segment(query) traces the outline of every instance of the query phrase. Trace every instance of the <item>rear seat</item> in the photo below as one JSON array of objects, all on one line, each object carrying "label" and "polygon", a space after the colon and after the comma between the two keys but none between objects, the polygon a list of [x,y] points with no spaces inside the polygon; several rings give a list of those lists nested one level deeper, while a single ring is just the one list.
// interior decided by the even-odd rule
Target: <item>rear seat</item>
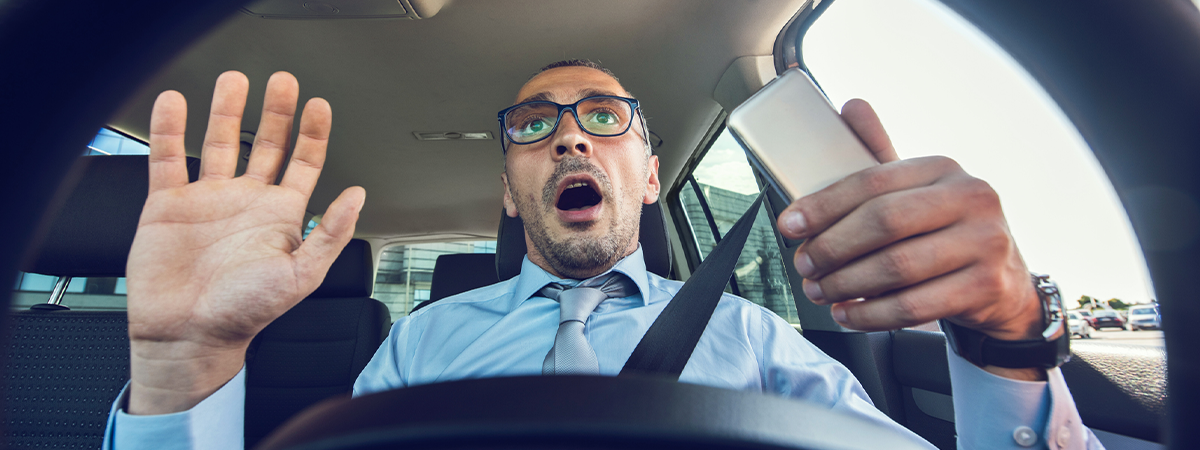
[{"label": "rear seat", "polygon": [[417,305],[410,313],[418,310],[444,298],[475,289],[497,283],[498,279],[496,268],[496,257],[494,253],[463,253],[461,254],[449,254],[439,255],[436,260],[431,282],[430,293],[430,299]]},{"label": "rear seat", "polygon": [[[6,366],[4,443],[11,448],[100,448],[109,406],[129,377],[129,346],[125,311],[58,311],[20,311],[10,315]],[[308,405],[332,395],[349,394],[353,381],[384,339],[389,317],[384,304],[369,298],[373,274],[371,249],[365,241],[353,240],[331,268],[328,277],[313,295],[265,329],[254,342],[247,363],[246,448],[250,447],[281,422]],[[69,212],[50,222],[43,243],[22,268],[26,272],[75,277],[124,277],[126,258],[147,191],[148,165],[146,156],[84,156],[74,170],[81,178],[65,198],[61,210]],[[189,157],[189,173],[194,181],[198,171],[199,161]]]}]

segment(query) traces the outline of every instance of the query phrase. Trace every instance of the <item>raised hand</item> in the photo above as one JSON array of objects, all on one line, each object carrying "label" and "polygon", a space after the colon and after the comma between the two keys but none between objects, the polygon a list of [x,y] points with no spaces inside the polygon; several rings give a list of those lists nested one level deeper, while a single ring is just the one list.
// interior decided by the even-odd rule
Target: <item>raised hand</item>
[{"label": "raised hand", "polygon": [[262,329],[317,288],[335,259],[352,236],[366,193],[361,187],[349,187],[330,205],[321,223],[302,241],[304,211],[324,163],[332,117],[329,103],[317,97],[307,102],[301,116],[299,136],[280,184],[275,183],[287,152],[299,90],[297,80],[285,71],[274,74],[268,83],[261,120],[245,174],[235,178],[242,118],[249,82],[243,74],[230,71],[218,77],[203,146],[199,181],[188,183],[184,145],[186,102],[175,90],[162,93],[155,103],[151,120],[150,188],[127,265],[128,306],[132,378],[129,414],[159,414],[187,410],[231,379],[241,368],[249,341]]},{"label": "raised hand", "polygon": [[[1005,221],[996,192],[986,182],[969,176],[956,162],[943,156],[900,160],[874,111],[865,101],[855,99],[847,103],[841,114],[882,164],[850,176],[821,191],[793,202],[780,216],[778,224],[784,237],[807,240],[795,254],[795,267],[804,278],[804,293],[817,304],[831,304],[834,320],[849,328],[861,330],[888,330],[946,318],[1006,341],[1041,337],[1042,305]],[[1038,373],[1016,373],[997,368],[993,372],[1016,378],[1039,377]]]}]

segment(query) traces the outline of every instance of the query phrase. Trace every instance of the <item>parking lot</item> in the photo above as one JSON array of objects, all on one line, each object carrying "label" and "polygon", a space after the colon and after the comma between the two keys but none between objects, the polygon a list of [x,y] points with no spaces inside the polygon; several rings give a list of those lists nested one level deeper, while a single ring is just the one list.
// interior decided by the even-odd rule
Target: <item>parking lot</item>
[{"label": "parking lot", "polygon": [[1164,347],[1163,332],[1159,330],[1135,331],[1120,330],[1112,328],[1107,328],[1102,330],[1093,329],[1091,333],[1092,338],[1090,340],[1093,342],[1107,342],[1130,345],[1136,345]]}]

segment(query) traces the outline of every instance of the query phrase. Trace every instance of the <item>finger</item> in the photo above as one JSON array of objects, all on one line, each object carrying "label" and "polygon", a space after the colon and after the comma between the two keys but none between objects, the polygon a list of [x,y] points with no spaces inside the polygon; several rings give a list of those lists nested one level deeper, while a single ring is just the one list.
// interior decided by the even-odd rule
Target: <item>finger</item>
[{"label": "finger", "polygon": [[831,314],[838,323],[848,328],[863,331],[877,331],[897,329],[929,322],[940,318],[954,316],[965,310],[974,299],[983,297],[975,297],[971,294],[978,291],[973,277],[969,276],[971,268],[965,268],[883,296],[857,301],[847,301],[831,305]]},{"label": "finger", "polygon": [[188,182],[184,141],[187,111],[185,98],[178,91],[165,91],[158,96],[153,107],[150,128],[149,183],[149,192],[185,186]]},{"label": "finger", "polygon": [[951,226],[937,232],[918,236],[895,243],[856,260],[818,279],[805,279],[803,285],[804,292],[814,303],[824,304],[877,296],[923,282],[968,266],[981,257],[979,249],[960,244],[977,238],[978,233],[968,226]]},{"label": "finger", "polygon": [[248,91],[248,79],[242,73],[235,71],[228,71],[218,77],[214,91],[208,125],[202,149],[200,179],[225,179],[232,178],[236,170],[238,154],[240,150],[240,137],[241,121]]},{"label": "finger", "polygon": [[331,125],[332,115],[330,106],[324,99],[314,98],[308,101],[303,111],[298,138],[290,162],[280,185],[298,191],[306,196],[310,195],[316,184],[324,164]]},{"label": "finger", "polygon": [[900,159],[897,154],[890,139],[877,115],[868,102],[858,98],[850,100],[843,105],[841,116],[859,137],[880,163],[894,162]]},{"label": "finger", "polygon": [[964,211],[968,210],[956,183],[949,183],[893,192],[871,199],[819,234],[809,239],[797,250],[795,263],[798,273],[807,278],[819,278],[862,256],[907,238],[941,229],[961,219]]},{"label": "finger", "polygon": [[893,163],[880,165],[857,172],[815,193],[796,200],[781,213],[777,223],[781,232],[788,239],[804,239],[820,233],[869,200],[888,193],[930,185],[945,177],[963,173],[962,169],[951,159],[939,155],[898,161]]},{"label": "finger", "polygon": [[277,72],[271,76],[267,86],[261,120],[257,132],[245,175],[274,185],[287,150],[297,104],[299,88],[296,78],[287,72]]},{"label": "finger", "polygon": [[358,217],[365,201],[365,190],[360,187],[350,187],[343,191],[327,209],[320,223],[295,252],[297,273],[306,296],[319,286],[334,261],[352,237]]}]

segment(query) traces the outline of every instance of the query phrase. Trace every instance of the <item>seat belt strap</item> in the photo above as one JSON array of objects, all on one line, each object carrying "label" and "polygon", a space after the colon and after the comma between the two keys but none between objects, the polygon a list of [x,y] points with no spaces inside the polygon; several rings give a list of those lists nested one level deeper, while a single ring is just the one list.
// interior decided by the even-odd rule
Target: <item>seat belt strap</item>
[{"label": "seat belt strap", "polygon": [[689,278],[644,335],[620,372],[621,376],[650,374],[667,376],[677,380],[686,365],[723,294],[747,239],[764,197],[764,190]]}]

